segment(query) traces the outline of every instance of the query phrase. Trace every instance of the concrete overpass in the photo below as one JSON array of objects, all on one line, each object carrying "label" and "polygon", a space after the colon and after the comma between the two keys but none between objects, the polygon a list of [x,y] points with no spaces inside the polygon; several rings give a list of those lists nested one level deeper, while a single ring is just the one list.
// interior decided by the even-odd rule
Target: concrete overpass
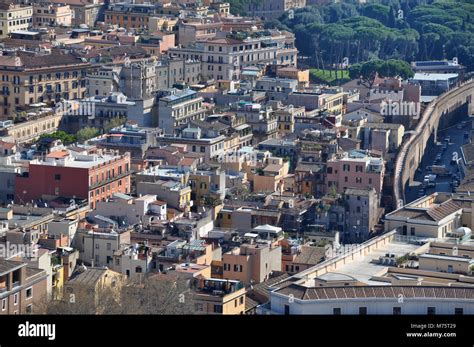
[{"label": "concrete overpass", "polygon": [[419,166],[431,135],[433,134],[436,140],[438,126],[442,123],[448,124],[454,115],[459,112],[467,112],[470,114],[474,113],[474,80],[471,79],[441,95],[431,102],[423,112],[415,129],[404,142],[397,155],[394,168],[394,183],[393,187],[394,207],[399,208],[404,205],[405,197],[405,186],[407,182],[412,182],[416,171]]}]

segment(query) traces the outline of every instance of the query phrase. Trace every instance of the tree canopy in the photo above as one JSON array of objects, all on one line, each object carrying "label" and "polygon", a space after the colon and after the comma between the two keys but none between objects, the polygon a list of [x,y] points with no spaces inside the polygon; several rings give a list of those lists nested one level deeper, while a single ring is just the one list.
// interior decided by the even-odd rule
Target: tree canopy
[{"label": "tree canopy", "polygon": [[[469,69],[474,71],[474,0],[382,0],[363,4],[347,1],[321,6],[315,5],[295,10],[291,19],[286,13],[277,20],[273,19],[265,24],[265,28],[291,29],[295,34],[297,47],[303,55],[312,57],[317,68],[326,68],[342,63],[344,58],[348,58],[350,65],[377,59],[386,60],[392,59],[409,61],[429,59],[433,60],[457,57],[459,61]],[[257,0],[229,0],[236,13],[240,13],[239,4],[247,4]]]}]

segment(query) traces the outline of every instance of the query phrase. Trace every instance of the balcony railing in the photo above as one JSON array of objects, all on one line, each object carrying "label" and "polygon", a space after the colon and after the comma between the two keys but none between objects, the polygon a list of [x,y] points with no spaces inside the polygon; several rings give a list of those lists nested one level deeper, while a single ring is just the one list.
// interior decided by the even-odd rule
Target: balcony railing
[{"label": "balcony railing", "polygon": [[113,177],[107,178],[109,179],[101,180],[93,184],[90,184],[89,189],[94,189],[103,185],[105,185],[112,182],[125,177],[131,174],[131,172],[130,170],[120,174],[119,174]]}]

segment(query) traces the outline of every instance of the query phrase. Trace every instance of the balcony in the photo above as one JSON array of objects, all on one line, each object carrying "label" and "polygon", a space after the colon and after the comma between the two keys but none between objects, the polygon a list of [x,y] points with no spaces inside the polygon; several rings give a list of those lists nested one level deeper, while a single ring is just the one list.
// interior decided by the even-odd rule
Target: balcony
[{"label": "balcony", "polygon": [[115,176],[104,180],[99,180],[101,181],[89,185],[89,189],[92,190],[98,187],[108,184],[117,180],[125,177],[131,174],[131,172],[130,170],[120,174],[119,174]]},{"label": "balcony", "polygon": [[194,291],[199,294],[222,297],[229,294],[236,292],[244,288],[243,284],[239,281],[212,278],[210,279],[200,280],[196,280],[194,284]]}]

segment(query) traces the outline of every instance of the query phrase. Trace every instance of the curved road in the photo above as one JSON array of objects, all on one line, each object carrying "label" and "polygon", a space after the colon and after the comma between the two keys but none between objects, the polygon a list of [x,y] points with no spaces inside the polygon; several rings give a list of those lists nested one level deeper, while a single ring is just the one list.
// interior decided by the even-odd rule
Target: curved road
[{"label": "curved road", "polygon": [[432,101],[422,113],[420,120],[414,130],[409,136],[408,140],[403,143],[397,155],[394,170],[394,184],[393,188],[394,198],[397,204],[397,209],[402,207],[404,204],[404,189],[405,183],[402,178],[406,163],[407,157],[409,151],[424,132],[434,108],[440,103],[450,98],[459,91],[459,89],[467,84],[474,82],[471,78],[470,80],[466,81],[458,86],[442,94]]}]

